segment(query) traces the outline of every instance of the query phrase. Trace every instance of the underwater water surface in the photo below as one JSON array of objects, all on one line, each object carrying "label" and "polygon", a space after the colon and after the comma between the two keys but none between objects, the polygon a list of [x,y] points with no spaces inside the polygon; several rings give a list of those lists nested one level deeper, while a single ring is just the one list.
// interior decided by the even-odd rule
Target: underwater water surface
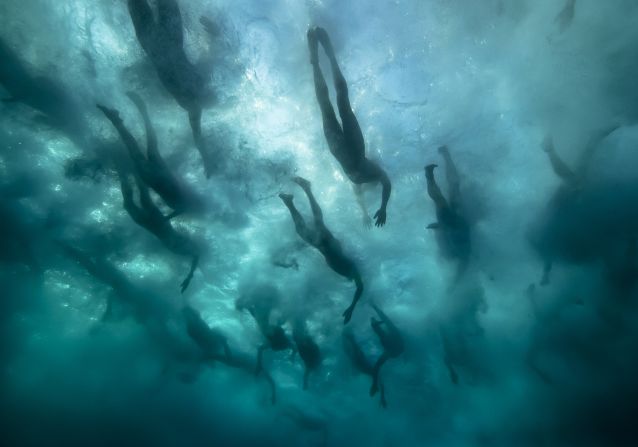
[{"label": "underwater water surface", "polygon": [[2,0],[0,6],[0,417],[2,446],[35,446],[633,446],[638,445],[638,146],[638,4],[633,0],[64,0]]}]

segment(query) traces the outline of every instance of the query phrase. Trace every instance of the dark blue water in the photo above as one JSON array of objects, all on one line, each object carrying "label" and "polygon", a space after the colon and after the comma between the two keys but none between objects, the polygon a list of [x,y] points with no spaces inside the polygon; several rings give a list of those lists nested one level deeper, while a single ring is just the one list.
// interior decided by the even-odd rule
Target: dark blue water
[{"label": "dark blue water", "polygon": [[[148,1],[147,31],[134,27],[135,10],[144,12],[144,1],[6,0],[0,3],[0,227],[1,441],[6,446],[638,446],[635,416],[638,410],[638,173],[637,4],[631,0],[537,0],[256,1]],[[316,94],[306,31],[315,26],[325,27],[348,88],[349,102],[365,141],[365,155],[384,171],[392,185],[385,226],[374,227],[383,189],[376,182],[365,184],[359,204],[349,174],[330,151]],[[308,179],[331,237],[314,233],[301,238],[279,193],[290,194],[312,233],[314,220],[304,191],[291,180],[297,175]],[[318,60],[337,120],[342,120],[325,42],[319,42]],[[135,92],[146,107],[161,162],[151,164],[142,112],[126,92]],[[424,166],[434,163],[433,179],[443,194],[438,208],[428,191]],[[120,120],[139,149],[138,165],[113,125]],[[355,294],[355,276],[363,285],[363,293],[347,325],[342,316]],[[375,361],[387,358],[380,370],[378,392],[370,396]],[[185,292],[179,291],[195,257],[198,262]],[[308,241],[339,257],[326,259]],[[118,113],[109,117],[96,104]],[[304,362],[310,371],[304,388]],[[446,144],[450,159],[438,148]]]}]

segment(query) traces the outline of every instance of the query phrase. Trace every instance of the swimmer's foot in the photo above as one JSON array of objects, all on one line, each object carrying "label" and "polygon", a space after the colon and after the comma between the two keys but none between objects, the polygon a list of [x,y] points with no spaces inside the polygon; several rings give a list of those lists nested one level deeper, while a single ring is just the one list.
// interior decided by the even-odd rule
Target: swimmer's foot
[{"label": "swimmer's foot", "polygon": [[378,385],[375,383],[373,383],[370,389],[370,396],[374,396],[378,391]]},{"label": "swimmer's foot", "polygon": [[316,39],[321,43],[325,51],[329,58],[334,58],[334,51],[329,36],[327,32],[324,28],[320,27],[316,27],[315,30]]},{"label": "swimmer's foot", "polygon": [[425,169],[426,177],[428,177],[432,178],[433,176],[433,170],[439,165],[433,164],[429,164],[425,166]]},{"label": "swimmer's foot", "polygon": [[305,190],[310,189],[311,185],[310,181],[299,176],[293,177],[293,182],[297,183],[301,188]]},{"label": "swimmer's foot", "polygon": [[312,65],[316,65],[318,62],[318,43],[316,33],[316,27],[310,27],[307,32],[307,38],[310,55],[310,61]]},{"label": "swimmer's foot", "polygon": [[280,193],[279,196],[284,203],[287,204],[292,204],[293,200],[293,195],[291,194]]},{"label": "swimmer's foot", "polygon": [[100,104],[96,104],[96,106],[105,116],[111,120],[120,121],[120,117],[118,111],[114,109],[111,109],[107,107]]}]

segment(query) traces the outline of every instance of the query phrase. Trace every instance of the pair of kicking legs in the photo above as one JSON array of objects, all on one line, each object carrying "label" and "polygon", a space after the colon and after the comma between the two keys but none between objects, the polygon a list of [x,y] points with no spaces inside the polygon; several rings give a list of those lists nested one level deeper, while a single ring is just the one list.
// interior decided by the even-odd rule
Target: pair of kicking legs
[{"label": "pair of kicking legs", "polygon": [[[381,183],[383,189],[382,194],[381,206],[374,216],[376,226],[384,226],[386,219],[386,210],[391,191],[391,184],[387,175],[379,165],[365,157],[365,142],[358,122],[350,104],[347,84],[337,62],[332,44],[326,31],[322,28],[316,27],[309,30],[307,34],[311,63],[313,67],[313,74],[316,97],[321,110],[324,134],[330,150],[354,185],[357,196],[357,200],[363,211],[365,221],[368,216],[359,186],[365,183]],[[337,98],[337,104],[341,121],[340,125],[330,101],[328,89],[318,61],[318,43],[321,43],[330,61]]]}]

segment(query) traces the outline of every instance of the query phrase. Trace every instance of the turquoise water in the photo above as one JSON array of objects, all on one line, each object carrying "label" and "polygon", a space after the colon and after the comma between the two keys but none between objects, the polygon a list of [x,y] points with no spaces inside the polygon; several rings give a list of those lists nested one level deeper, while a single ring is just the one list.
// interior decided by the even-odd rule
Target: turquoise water
[{"label": "turquoise water", "polygon": [[[557,0],[235,1],[178,1],[186,62],[171,56],[165,34],[153,36],[165,65],[155,63],[137,38],[126,1],[3,0],[0,4],[0,200],[1,369],[3,446],[135,445],[176,446],[637,446],[637,405],[638,173],[637,4],[631,0]],[[348,177],[328,148],[314,88],[306,31],[314,25],[327,29],[365,141],[367,157],[383,168],[393,185],[384,226],[368,228]],[[165,223],[184,236],[172,245],[136,223],[124,207],[120,178],[126,178],[139,205],[135,168],[113,125],[94,105],[116,109],[144,153],[147,145],[143,118],[125,93],[135,91],[146,105],[166,167],[197,205]],[[300,237],[279,193],[291,194],[306,222],[312,222],[310,206],[293,176],[308,178],[327,226],[359,271],[365,289],[349,323],[341,317],[355,293],[355,284],[329,268],[323,256]],[[385,348],[371,326],[376,304],[395,325],[405,348],[380,369],[382,392],[370,397],[371,369]],[[442,219],[427,191],[424,165],[437,164],[434,177],[469,229],[471,244],[459,243],[458,230],[426,227]],[[188,114],[159,72],[189,77],[203,105],[201,141],[194,137]],[[303,390],[304,362],[294,349],[306,336],[321,352]],[[446,144],[459,175],[459,201],[453,201],[444,157],[437,149]],[[363,188],[364,207],[372,220],[381,202],[381,186],[372,183]],[[335,110],[338,106],[328,59],[320,45],[319,60]],[[563,173],[545,152],[547,135],[569,171]],[[256,374],[258,351],[268,337],[283,349],[263,351],[263,369]],[[200,261],[184,294],[180,289],[195,253]],[[164,216],[172,210],[153,190],[149,197]],[[543,278],[544,265],[551,261],[553,269]]]}]

